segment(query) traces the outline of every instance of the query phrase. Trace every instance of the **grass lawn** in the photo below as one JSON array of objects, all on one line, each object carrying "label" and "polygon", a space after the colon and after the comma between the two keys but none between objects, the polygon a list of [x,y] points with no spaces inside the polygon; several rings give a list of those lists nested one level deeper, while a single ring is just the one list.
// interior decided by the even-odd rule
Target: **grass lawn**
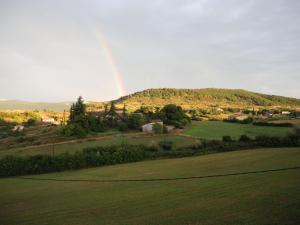
[{"label": "grass lawn", "polygon": [[80,151],[87,147],[103,146],[116,144],[120,144],[123,142],[130,144],[145,144],[158,143],[162,140],[169,140],[173,141],[175,147],[182,147],[186,146],[191,145],[196,141],[191,138],[180,136],[167,136],[161,135],[163,136],[150,136],[142,137],[144,136],[134,137],[130,136],[126,137],[118,136],[108,136],[103,139],[99,140],[95,140],[85,141],[77,143],[71,143],[59,144],[51,146],[52,145],[44,146],[35,146],[31,148],[16,148],[5,150],[0,150],[0,157],[7,155],[17,155],[22,156],[26,155],[47,154],[53,154],[53,149],[55,154],[60,154],[66,152],[72,153],[78,151]]},{"label": "grass lawn", "polygon": [[[173,225],[196,225],[205,224],[214,225],[241,224],[257,224],[261,225],[274,224],[283,224],[287,225],[300,224],[300,170],[287,170],[274,172],[202,179],[169,181],[100,183],[86,182],[65,182],[34,180],[24,180],[17,178],[10,178],[0,179],[0,224],[14,225],[59,225],[63,224],[82,225],[106,224],[111,225],[156,225],[160,224]],[[32,176],[38,178],[77,179],[140,179],[210,175],[300,166],[300,148],[282,148],[280,149],[262,149],[238,151],[177,159],[158,160],[111,166]]]},{"label": "grass lawn", "polygon": [[185,130],[185,134],[206,139],[222,139],[222,137],[228,135],[235,139],[239,139],[240,135],[245,134],[253,138],[256,136],[260,135],[279,136],[283,136],[287,134],[291,129],[286,127],[275,127],[259,126],[255,126],[251,124],[242,124],[225,122],[217,121],[203,121],[198,123],[191,126]]}]

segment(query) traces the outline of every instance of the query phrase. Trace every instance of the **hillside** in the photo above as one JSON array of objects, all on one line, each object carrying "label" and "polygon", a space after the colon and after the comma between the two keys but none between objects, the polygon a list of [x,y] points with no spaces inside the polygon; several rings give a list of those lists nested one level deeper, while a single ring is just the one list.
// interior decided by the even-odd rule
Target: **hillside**
[{"label": "hillside", "polygon": [[[167,104],[171,104],[171,103],[182,106],[185,109],[216,107],[231,108],[270,107],[276,107],[300,109],[300,99],[286,97],[273,95],[269,95],[257,93],[239,89],[217,89],[213,88],[201,89],[184,89],[165,88],[161,89],[149,89],[131,94],[120,98],[114,101],[118,108],[123,108],[125,103],[127,109],[132,110],[136,110],[142,106],[146,106],[154,109],[157,107],[162,107]],[[61,112],[64,110],[69,110],[70,106],[70,102],[51,103],[43,102],[31,102],[15,100],[0,100],[0,110],[44,110],[44,109],[52,111]],[[109,104],[109,102],[98,102],[88,101],[88,111],[103,111],[105,104]]]},{"label": "hillside", "polygon": [[277,107],[296,108],[300,108],[300,99],[279,96],[262,94],[238,89],[219,89],[210,88],[206,89],[149,89],[126,96],[125,96],[115,101],[119,107],[125,104],[128,109],[138,109],[140,106],[159,107],[172,103],[179,105],[186,109],[195,108],[218,107],[244,108],[251,107]]},{"label": "hillside", "polygon": [[0,110],[48,110],[52,111],[61,112],[64,110],[69,110],[70,106],[70,103],[68,102],[53,103],[45,102],[32,102],[16,100],[1,100],[0,103]]}]

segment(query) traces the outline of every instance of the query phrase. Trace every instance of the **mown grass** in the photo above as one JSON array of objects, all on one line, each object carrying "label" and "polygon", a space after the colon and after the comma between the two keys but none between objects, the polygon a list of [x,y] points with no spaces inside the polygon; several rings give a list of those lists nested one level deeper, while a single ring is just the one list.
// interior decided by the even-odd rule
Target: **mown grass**
[{"label": "mown grass", "polygon": [[[284,171],[214,178],[157,182],[132,182],[112,183],[66,182],[27,180],[12,178],[0,179],[0,224],[12,225],[17,224],[29,225],[42,224],[48,225],[68,224],[77,225],[81,224],[136,225],[151,225],[166,224],[170,225],[227,224],[300,224],[300,175],[299,170]],[[261,149],[222,153],[187,158],[150,161],[65,172],[31,176],[37,178],[78,179],[143,179],[173,177],[198,176],[280,168],[299,166],[300,156],[300,148],[283,148],[279,149]]]},{"label": "mown grass", "polygon": [[108,136],[100,140],[91,139],[89,140],[85,140],[74,143],[57,144],[44,146],[35,146],[28,148],[29,147],[21,148],[17,148],[5,150],[0,150],[0,157],[8,155],[14,155],[23,156],[27,155],[48,154],[59,154],[67,152],[72,153],[77,151],[81,151],[85,148],[90,147],[101,146],[116,145],[124,143],[133,144],[142,144],[146,145],[157,144],[163,140],[169,140],[173,142],[175,147],[183,147],[191,145],[197,141],[191,138],[180,136],[168,136],[164,135],[148,136],[136,136],[138,137],[130,136],[127,137],[122,135],[118,136],[114,135]]},{"label": "mown grass", "polygon": [[285,127],[275,127],[257,126],[250,124],[242,124],[225,122],[217,121],[202,121],[191,126],[185,130],[185,134],[190,135],[196,137],[207,139],[222,139],[223,136],[230,136],[235,139],[238,139],[243,133],[253,138],[260,135],[275,136],[283,136],[287,134],[292,129]]}]

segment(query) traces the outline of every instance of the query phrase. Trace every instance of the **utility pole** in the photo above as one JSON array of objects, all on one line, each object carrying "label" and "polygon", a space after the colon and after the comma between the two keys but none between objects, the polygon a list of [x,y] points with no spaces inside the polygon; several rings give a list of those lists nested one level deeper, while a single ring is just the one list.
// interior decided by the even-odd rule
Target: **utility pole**
[{"label": "utility pole", "polygon": [[63,117],[63,125],[65,125],[65,110],[64,108]]}]

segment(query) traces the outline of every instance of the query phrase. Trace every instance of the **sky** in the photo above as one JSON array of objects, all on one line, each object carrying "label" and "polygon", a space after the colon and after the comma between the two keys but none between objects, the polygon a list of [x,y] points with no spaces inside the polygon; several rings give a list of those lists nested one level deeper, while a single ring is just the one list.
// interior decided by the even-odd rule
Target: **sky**
[{"label": "sky", "polygon": [[0,0],[0,99],[17,99],[31,101],[66,101],[75,100],[80,94],[87,100],[101,101],[115,99],[123,95],[149,88],[171,87],[176,88],[205,88],[209,87],[243,89],[259,92],[300,98],[300,0],[294,0],[140,0],[17,0]]}]

